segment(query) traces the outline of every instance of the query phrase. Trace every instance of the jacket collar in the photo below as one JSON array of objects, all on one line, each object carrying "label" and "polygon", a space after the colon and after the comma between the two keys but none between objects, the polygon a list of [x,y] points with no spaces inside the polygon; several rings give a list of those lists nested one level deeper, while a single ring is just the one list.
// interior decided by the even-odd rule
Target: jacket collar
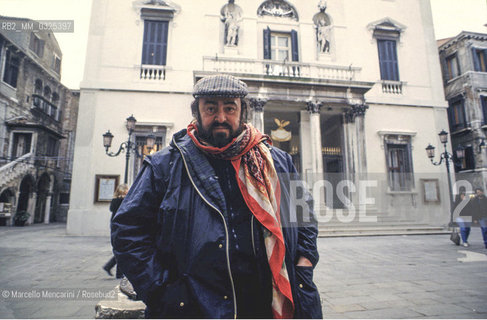
[{"label": "jacket collar", "polygon": [[216,176],[215,172],[203,152],[198,148],[187,134],[186,129],[184,129],[176,133],[175,133],[171,142],[171,146],[180,152],[191,177],[190,178],[203,197],[214,207],[226,216],[226,204],[224,195]]}]

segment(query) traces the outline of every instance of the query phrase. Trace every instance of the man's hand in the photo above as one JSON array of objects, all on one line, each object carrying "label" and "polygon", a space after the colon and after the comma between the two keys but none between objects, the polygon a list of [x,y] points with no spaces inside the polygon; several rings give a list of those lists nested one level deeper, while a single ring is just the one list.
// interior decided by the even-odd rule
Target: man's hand
[{"label": "man's hand", "polygon": [[308,260],[310,259],[304,258],[306,257],[301,256],[298,261],[297,266],[299,266],[312,267],[312,263]]}]

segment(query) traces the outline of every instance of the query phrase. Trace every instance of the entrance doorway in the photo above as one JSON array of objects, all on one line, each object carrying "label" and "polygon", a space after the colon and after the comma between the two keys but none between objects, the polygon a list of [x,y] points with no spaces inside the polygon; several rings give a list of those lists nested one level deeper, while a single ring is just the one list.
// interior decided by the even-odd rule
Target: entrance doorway
[{"label": "entrance doorway", "polygon": [[321,113],[320,117],[322,150],[324,178],[326,181],[330,182],[333,188],[333,204],[327,203],[327,207],[337,209],[345,207],[344,203],[337,197],[337,187],[340,181],[344,180],[344,156],[343,152],[344,148],[343,139],[343,122],[341,113],[334,113],[330,111],[326,111],[326,113]]},{"label": "entrance doorway", "polygon": [[271,137],[274,146],[290,154],[292,158],[293,163],[297,170],[297,172],[301,172],[301,149],[299,131],[300,133],[300,112],[294,110],[286,111],[276,110],[266,106],[264,114],[264,132]]},{"label": "entrance doorway", "polygon": [[45,215],[47,203],[47,198],[49,194],[50,179],[48,174],[44,173],[41,177],[38,183],[37,190],[37,195],[36,206],[35,210],[34,223],[40,223],[44,222]]}]

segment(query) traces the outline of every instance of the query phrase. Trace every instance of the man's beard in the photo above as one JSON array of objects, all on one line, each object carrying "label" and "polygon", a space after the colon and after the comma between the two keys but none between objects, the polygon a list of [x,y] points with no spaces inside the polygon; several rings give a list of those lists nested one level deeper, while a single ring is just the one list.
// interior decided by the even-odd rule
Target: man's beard
[{"label": "man's beard", "polygon": [[[207,142],[213,146],[220,148],[224,147],[229,143],[242,132],[244,127],[242,123],[240,123],[239,128],[235,132],[229,124],[225,123],[217,123],[215,122],[211,124],[207,131],[201,126],[201,122],[199,120],[197,123],[198,130],[198,134],[199,138]],[[218,131],[220,132],[213,133],[213,130],[218,127],[223,127],[229,130],[228,136],[225,132]]]}]

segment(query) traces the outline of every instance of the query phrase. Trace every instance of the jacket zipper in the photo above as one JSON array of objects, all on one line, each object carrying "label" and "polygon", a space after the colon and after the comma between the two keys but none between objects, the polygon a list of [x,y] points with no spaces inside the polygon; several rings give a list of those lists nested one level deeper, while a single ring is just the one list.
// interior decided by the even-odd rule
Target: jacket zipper
[{"label": "jacket zipper", "polygon": [[257,256],[256,251],[254,237],[254,221],[255,217],[252,213],[251,224],[251,232],[252,246],[255,258]]},{"label": "jacket zipper", "polygon": [[229,241],[228,228],[224,217],[220,210],[215,207],[204,197],[196,186],[189,171],[185,158],[181,150],[173,138],[173,142],[178,149],[182,157],[185,168],[187,172],[189,178],[193,186],[201,198],[212,208],[219,213],[223,221],[225,229],[226,243],[226,250],[227,266],[230,280],[233,294],[234,308],[234,319],[237,319],[237,308],[236,297],[233,278],[232,276],[230,263],[229,252]]}]

